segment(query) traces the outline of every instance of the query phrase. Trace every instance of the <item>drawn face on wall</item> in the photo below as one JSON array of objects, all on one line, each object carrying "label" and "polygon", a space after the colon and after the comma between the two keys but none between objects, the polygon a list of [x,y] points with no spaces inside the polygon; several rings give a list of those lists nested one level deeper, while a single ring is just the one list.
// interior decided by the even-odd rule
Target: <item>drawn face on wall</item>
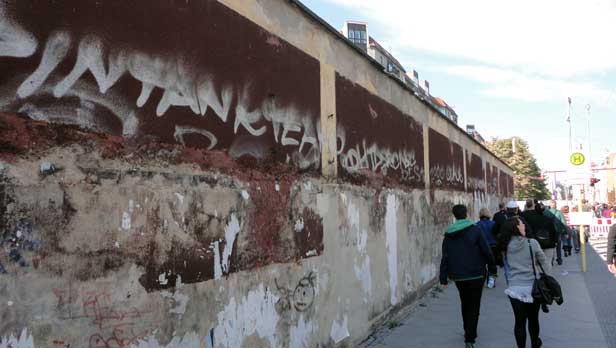
[{"label": "drawn face on wall", "polygon": [[320,78],[318,61],[215,1],[188,2],[183,5],[162,1],[103,2],[92,0],[69,0],[61,2],[24,0],[0,1],[0,110],[24,113],[33,119],[65,124],[73,124],[96,131],[129,137],[139,137],[203,148],[225,150],[237,157],[244,155],[296,164],[302,169],[317,168],[320,164],[318,115],[320,111]]},{"label": "drawn face on wall", "polygon": [[293,295],[293,300],[294,306],[296,310],[301,312],[305,311],[311,307],[313,303],[315,296],[315,292],[313,283],[310,278],[303,278],[298,284],[295,289]]}]

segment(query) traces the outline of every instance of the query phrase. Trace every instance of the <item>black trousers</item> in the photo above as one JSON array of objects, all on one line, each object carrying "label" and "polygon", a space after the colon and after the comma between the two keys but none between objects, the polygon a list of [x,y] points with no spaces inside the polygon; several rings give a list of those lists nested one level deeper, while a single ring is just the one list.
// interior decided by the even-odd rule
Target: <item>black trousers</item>
[{"label": "black trousers", "polygon": [[475,339],[477,338],[477,329],[480,312],[481,297],[485,280],[483,277],[479,279],[463,281],[456,281],[456,286],[459,292],[463,322],[465,334],[465,343],[475,343]]},{"label": "black trousers", "polygon": [[528,330],[531,341],[531,347],[535,348],[540,346],[539,333],[540,333],[539,318],[540,303],[525,303],[516,299],[510,298],[510,300],[513,310],[515,318],[514,335],[515,335],[516,343],[518,348],[526,348],[526,325],[528,321]]}]

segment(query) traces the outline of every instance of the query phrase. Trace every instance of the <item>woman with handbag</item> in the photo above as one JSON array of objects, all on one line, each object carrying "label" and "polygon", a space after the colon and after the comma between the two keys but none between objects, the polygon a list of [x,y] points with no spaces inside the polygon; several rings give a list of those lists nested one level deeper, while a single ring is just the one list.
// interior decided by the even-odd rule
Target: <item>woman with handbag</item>
[{"label": "woman with handbag", "polygon": [[505,266],[505,274],[508,286],[505,292],[509,298],[513,309],[515,320],[514,334],[518,348],[526,348],[526,325],[527,321],[532,348],[541,348],[542,342],[539,336],[540,330],[538,317],[541,303],[533,298],[533,286],[536,278],[533,264],[535,260],[541,265],[545,264],[546,258],[538,242],[534,239],[526,238],[525,224],[515,216],[509,220],[502,226],[497,245],[500,251],[504,254]]}]

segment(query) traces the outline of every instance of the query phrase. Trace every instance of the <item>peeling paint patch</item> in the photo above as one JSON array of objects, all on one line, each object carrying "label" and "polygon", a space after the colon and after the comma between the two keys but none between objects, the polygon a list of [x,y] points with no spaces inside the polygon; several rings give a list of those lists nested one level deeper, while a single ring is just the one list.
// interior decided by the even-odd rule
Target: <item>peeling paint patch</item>
[{"label": "peeling paint patch", "polygon": [[171,299],[175,302],[175,306],[169,310],[169,313],[172,313],[181,315],[185,314],[187,305],[189,300],[189,297],[177,291],[172,293],[173,292],[163,291],[161,294],[162,298]]},{"label": "peeling paint patch", "polygon": [[[305,255],[307,256],[313,256],[313,250],[316,251],[316,255],[320,255],[324,251],[323,236],[323,222],[321,217],[308,208],[304,208],[301,219],[303,226],[301,230],[302,233],[294,233],[294,238],[295,244],[298,249],[301,258]],[[295,226],[297,232],[298,223]]]},{"label": "peeling paint patch", "polygon": [[303,231],[304,229],[304,223],[303,218],[299,218],[301,219],[296,220],[294,227],[295,232],[297,232],[298,233]]},{"label": "peeling paint patch", "polygon": [[175,195],[181,205],[182,204],[184,203],[184,196],[181,194],[176,192]]},{"label": "peeling paint patch", "polygon": [[123,212],[122,218],[121,227],[123,230],[130,230],[131,226],[131,217],[129,213],[130,212]]},{"label": "peeling paint patch", "polygon": [[364,294],[364,302],[368,304],[372,291],[372,283],[370,261],[370,257],[366,256],[363,260],[360,265],[355,264],[354,268],[357,279],[361,281],[362,287]]},{"label": "peeling paint patch", "polygon": [[313,348],[310,344],[310,336],[315,332],[312,322],[305,320],[303,314],[299,318],[296,326],[290,326],[290,347],[297,348]]},{"label": "peeling paint patch", "polygon": [[219,241],[216,241],[212,243],[211,249],[213,249],[214,255],[214,265],[213,263],[214,271],[213,269],[214,275],[214,279],[219,279],[221,278],[223,273],[222,271],[221,260],[219,244]]},{"label": "peeling paint patch", "polygon": [[168,280],[166,276],[166,272],[164,272],[159,275],[158,282],[162,285],[166,285],[168,284]]},{"label": "peeling paint patch", "polygon": [[348,319],[347,315],[344,315],[344,318],[341,323],[336,320],[333,321],[331,329],[330,336],[334,342],[335,343],[337,344],[346,338],[350,336],[350,334],[348,330]]},{"label": "peeling paint patch", "polygon": [[201,341],[200,336],[193,332],[185,333],[182,337],[174,336],[168,344],[160,344],[158,340],[152,335],[143,340],[139,340],[137,344],[131,345],[131,347],[140,348],[201,348]]},{"label": "peeling paint patch", "polygon": [[261,338],[268,341],[270,347],[279,347],[278,337],[276,329],[279,319],[275,306],[278,299],[261,283],[256,289],[249,291],[247,295],[243,297],[238,301],[233,296],[223,310],[217,314],[218,324],[214,330],[214,336],[216,339],[216,347],[235,348],[242,347],[243,338],[256,334]]},{"label": "peeling paint patch", "polygon": [[398,283],[397,278],[398,274],[397,269],[397,214],[398,203],[395,195],[391,194],[387,195],[386,215],[385,219],[386,227],[386,244],[388,263],[390,294],[390,301],[393,306],[399,302],[397,291],[397,287]]},{"label": "peeling paint patch", "polygon": [[11,335],[7,337],[0,338],[0,348],[34,348],[34,340],[32,335],[28,333],[27,329],[25,327],[19,336],[15,336]]},{"label": "peeling paint patch", "polygon": [[225,245],[222,256],[222,271],[228,274],[230,270],[229,259],[232,253],[233,247],[235,243],[236,238],[240,231],[240,226],[238,218],[235,214],[231,214],[230,220],[229,221],[225,228]]}]

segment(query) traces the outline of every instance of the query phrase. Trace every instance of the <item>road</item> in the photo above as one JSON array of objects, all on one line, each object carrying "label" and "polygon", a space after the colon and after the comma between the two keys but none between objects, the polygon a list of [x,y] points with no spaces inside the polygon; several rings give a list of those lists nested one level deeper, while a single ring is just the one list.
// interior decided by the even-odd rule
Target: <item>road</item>
[{"label": "road", "polygon": [[[575,347],[616,348],[616,278],[608,272],[604,261],[605,255],[604,240],[591,240],[591,245],[587,245],[588,265],[588,273],[581,273],[581,259],[579,253],[565,259],[563,266],[555,266],[553,274],[560,280],[566,302],[561,306],[550,306],[550,313],[540,313],[541,335],[545,347],[571,348]],[[464,347],[462,326],[458,294],[454,285],[441,292],[434,289],[426,296],[376,332],[362,344],[362,348],[409,348],[442,347]],[[513,313],[509,302],[504,292],[504,279],[498,278],[496,289],[484,289],[477,347],[488,348],[514,347],[513,326]]]}]

